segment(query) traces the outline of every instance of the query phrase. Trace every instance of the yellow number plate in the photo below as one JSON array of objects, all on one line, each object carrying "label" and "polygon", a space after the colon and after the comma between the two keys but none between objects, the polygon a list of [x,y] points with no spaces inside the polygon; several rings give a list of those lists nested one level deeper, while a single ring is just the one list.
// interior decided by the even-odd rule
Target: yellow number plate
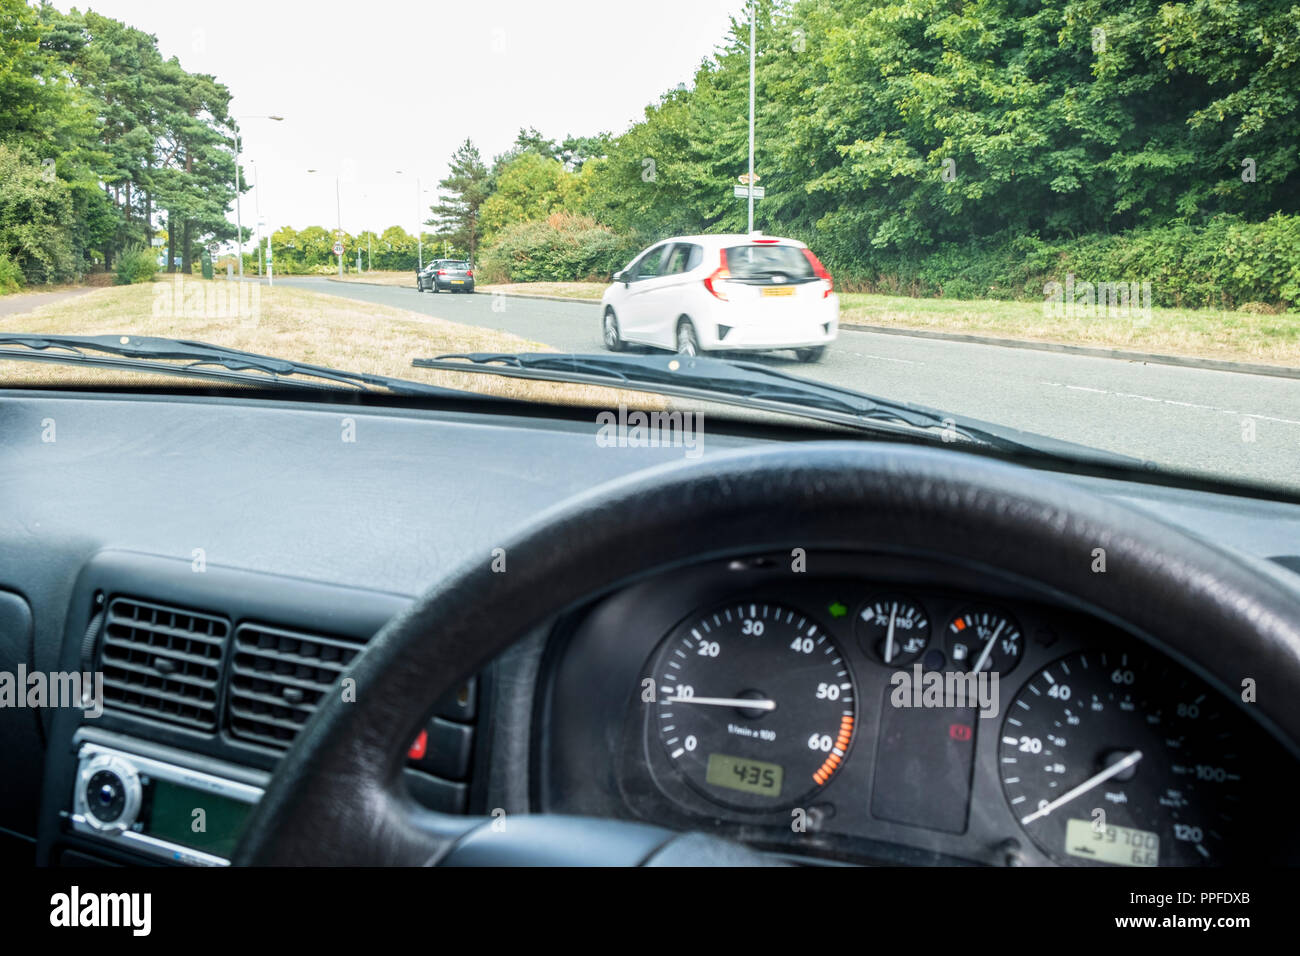
[{"label": "yellow number plate", "polygon": [[790,286],[778,286],[776,287],[766,287],[761,290],[762,296],[771,296],[775,297],[786,296],[793,296],[795,292],[794,288]]}]

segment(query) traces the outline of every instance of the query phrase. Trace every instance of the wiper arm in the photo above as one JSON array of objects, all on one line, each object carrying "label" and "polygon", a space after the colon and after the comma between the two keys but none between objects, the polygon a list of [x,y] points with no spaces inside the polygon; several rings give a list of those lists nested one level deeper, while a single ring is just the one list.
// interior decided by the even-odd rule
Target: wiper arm
[{"label": "wiper arm", "polygon": [[705,357],[544,353],[465,353],[413,360],[414,367],[499,374],[504,376],[632,388],[643,387],[666,394],[765,409],[855,427],[872,427],[906,431],[943,432],[947,440],[1007,447],[1018,443],[965,424],[949,415],[921,406],[871,396],[848,389],[799,378],[759,364]]},{"label": "wiper arm", "polygon": [[513,377],[648,390],[664,394],[766,410],[862,429],[938,437],[946,442],[963,441],[998,450],[1061,458],[1088,459],[1099,464],[1128,469],[1155,465],[1135,458],[909,403],[888,399],[791,375],[756,363],[697,356],[553,353],[464,353],[414,360],[412,366]]},{"label": "wiper arm", "polygon": [[[320,380],[364,390],[376,388],[407,395],[465,397],[465,392],[376,374],[347,371],[200,342],[162,337],[101,335],[96,336],[15,334],[0,334],[0,358],[86,364],[101,367],[245,382],[265,386],[268,378],[276,384],[292,387],[321,388]],[[319,380],[315,382],[291,380],[292,375]],[[176,366],[171,361],[187,362]],[[123,357],[106,359],[103,355]]]}]

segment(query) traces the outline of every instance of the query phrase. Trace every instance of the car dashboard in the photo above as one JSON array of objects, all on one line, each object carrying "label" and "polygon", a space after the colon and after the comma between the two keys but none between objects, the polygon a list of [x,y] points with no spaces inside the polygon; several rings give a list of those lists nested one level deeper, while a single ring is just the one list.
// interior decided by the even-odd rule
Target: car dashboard
[{"label": "car dashboard", "polygon": [[[1181,865],[1300,861],[1283,803],[1298,761],[1253,715],[1243,688],[1197,672],[1174,641],[1135,634],[1060,595],[951,555],[806,550],[795,540],[768,551],[659,570],[537,624],[498,659],[428,704],[428,721],[408,746],[404,780],[414,800],[446,814],[564,813],[635,820],[734,838],[784,860],[813,864]],[[0,448],[0,671],[103,674],[102,708],[0,708],[0,843],[9,858],[46,864],[227,864],[245,818],[324,694],[346,692],[347,671],[382,625],[464,561],[488,560],[511,529],[591,485],[682,461],[679,448],[603,449],[592,415],[469,412],[338,400],[282,401],[226,395],[6,392],[0,395],[0,429],[15,437]],[[1214,537],[1277,575],[1299,565],[1300,506],[1089,475],[1061,479]],[[703,455],[818,435],[756,424],[716,422]],[[58,443],[43,443],[41,422],[58,421]],[[189,813],[197,798],[209,826],[194,830]]]}]

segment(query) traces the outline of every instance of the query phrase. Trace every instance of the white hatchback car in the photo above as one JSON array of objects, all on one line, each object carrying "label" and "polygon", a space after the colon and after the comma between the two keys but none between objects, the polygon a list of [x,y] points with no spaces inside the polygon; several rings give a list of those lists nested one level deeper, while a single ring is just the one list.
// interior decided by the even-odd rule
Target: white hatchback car
[{"label": "white hatchback car", "polygon": [[619,273],[602,297],[602,336],[606,348],[618,352],[628,343],[671,349],[690,355],[711,351],[793,349],[801,361],[818,361],[838,334],[839,304],[831,276],[805,243],[756,233],[690,236],[667,239],[648,248]]}]

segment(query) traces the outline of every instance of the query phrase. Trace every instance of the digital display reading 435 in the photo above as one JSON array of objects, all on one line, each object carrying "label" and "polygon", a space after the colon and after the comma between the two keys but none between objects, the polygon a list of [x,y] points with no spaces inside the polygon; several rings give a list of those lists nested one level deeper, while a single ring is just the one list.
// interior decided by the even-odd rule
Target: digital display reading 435
[{"label": "digital display reading 435", "polygon": [[783,771],[780,765],[722,754],[710,754],[708,760],[706,775],[706,782],[713,785],[774,797],[780,795]]}]

